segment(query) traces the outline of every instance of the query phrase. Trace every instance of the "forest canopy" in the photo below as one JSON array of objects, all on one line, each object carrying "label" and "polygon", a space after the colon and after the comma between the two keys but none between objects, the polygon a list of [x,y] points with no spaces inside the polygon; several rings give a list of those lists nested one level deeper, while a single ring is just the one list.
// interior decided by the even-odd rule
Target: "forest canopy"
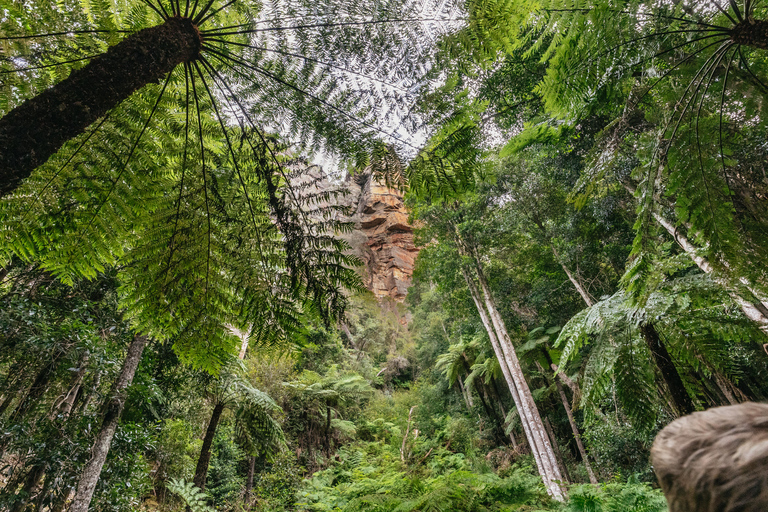
[{"label": "forest canopy", "polygon": [[11,511],[213,510],[335,511],[668,510],[648,456],[656,434],[673,420],[708,408],[768,400],[768,5],[758,1],[536,0],[409,1],[199,0],[0,0],[0,505]]}]

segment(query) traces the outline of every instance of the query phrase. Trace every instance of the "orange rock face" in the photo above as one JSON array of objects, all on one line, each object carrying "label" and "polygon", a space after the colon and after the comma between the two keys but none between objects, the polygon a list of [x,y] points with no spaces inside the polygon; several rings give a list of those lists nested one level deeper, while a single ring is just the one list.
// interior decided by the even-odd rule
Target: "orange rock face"
[{"label": "orange rock face", "polygon": [[403,202],[403,195],[397,190],[372,181],[369,174],[361,174],[347,180],[351,194],[352,206],[357,208],[351,220],[355,222],[356,231],[345,237],[355,253],[365,264],[363,279],[367,287],[379,299],[388,298],[401,303],[405,298],[411,282],[414,266],[414,262],[419,250],[414,244],[413,227],[408,220],[408,212]]},{"label": "orange rock face", "polygon": [[334,198],[334,203],[348,207],[353,211],[350,217],[340,219],[354,223],[355,230],[339,235],[351,245],[351,252],[360,258],[364,264],[362,278],[367,288],[379,299],[389,299],[399,302],[404,301],[411,282],[414,266],[414,262],[419,250],[414,244],[413,227],[408,221],[409,213],[403,202],[403,197],[400,191],[372,181],[370,172],[362,172],[349,176],[341,183],[332,183],[319,171],[305,175],[295,181],[294,185],[304,185],[314,181],[311,190],[315,192],[329,190],[345,189],[348,194]]},{"label": "orange rock face", "polygon": [[360,229],[367,239],[360,256],[366,263],[366,273],[364,279],[368,288],[379,298],[388,297],[401,303],[405,298],[410,285],[414,267],[414,261],[419,251],[414,244],[413,228],[408,221],[408,213],[403,202],[402,194],[398,191],[376,183],[369,182],[362,192],[358,212]]}]

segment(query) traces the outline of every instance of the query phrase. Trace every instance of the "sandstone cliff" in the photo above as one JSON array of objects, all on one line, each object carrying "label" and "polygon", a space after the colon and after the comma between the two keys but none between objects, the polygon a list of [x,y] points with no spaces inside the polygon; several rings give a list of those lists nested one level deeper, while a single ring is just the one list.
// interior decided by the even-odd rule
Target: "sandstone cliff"
[{"label": "sandstone cliff", "polygon": [[366,286],[379,300],[390,299],[399,302],[404,301],[413,274],[414,262],[419,250],[414,244],[413,228],[408,221],[409,214],[404,204],[401,192],[372,180],[371,172],[361,172],[348,176],[341,182],[329,179],[319,167],[313,167],[310,172],[306,172],[295,178],[292,183],[308,195],[343,189],[346,194],[322,201],[318,207],[323,208],[329,201],[347,208],[352,216],[339,218],[354,224],[354,231],[340,235],[351,245],[351,251],[363,261],[362,277]]},{"label": "sandstone cliff", "polygon": [[348,199],[356,210],[351,220],[355,223],[355,231],[345,236],[354,251],[365,263],[363,279],[367,287],[378,299],[389,298],[402,303],[410,285],[414,267],[414,262],[419,250],[414,244],[413,228],[408,221],[408,212],[403,202],[402,194],[397,190],[375,182],[367,172],[346,178],[346,186],[351,193]]}]

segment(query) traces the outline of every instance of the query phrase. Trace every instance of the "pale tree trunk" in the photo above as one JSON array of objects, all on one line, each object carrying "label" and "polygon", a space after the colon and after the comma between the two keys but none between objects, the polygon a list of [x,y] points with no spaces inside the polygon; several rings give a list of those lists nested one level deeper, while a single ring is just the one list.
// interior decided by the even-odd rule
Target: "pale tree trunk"
[{"label": "pale tree trunk", "polygon": [[[599,483],[594,473],[586,453],[578,427],[572,412],[572,407],[568,400],[562,384],[556,375],[553,379],[557,389],[567,416],[575,440],[589,477],[590,483],[595,484]],[[537,363],[541,372],[546,375],[546,371]],[[557,371],[557,367],[552,362],[551,366]],[[573,396],[576,396],[575,391]]]},{"label": "pale tree trunk", "polygon": [[594,301],[582,284],[570,271],[560,256],[553,243],[546,229],[538,216],[533,216],[532,220],[538,227],[554,255],[556,260],[561,266],[568,278],[582,298],[588,307],[593,305]]},{"label": "pale tree trunk", "polygon": [[[545,428],[534,403],[533,399],[508,336],[491,297],[487,292],[487,282],[484,287],[485,307],[481,301],[480,293],[465,268],[461,268],[482,321],[487,331],[521,419],[521,423],[544,484],[549,494],[559,501],[564,501],[566,495],[558,482],[563,480],[557,465],[555,455],[546,435]],[[484,281],[480,274],[482,286]]]},{"label": "pale tree trunk", "polygon": [[[710,262],[699,254],[698,248],[684,235],[677,230],[673,223],[659,213],[655,211],[651,214],[657,222],[673,237],[684,251],[701,270],[712,277],[713,281],[722,287],[740,307],[747,318],[757,323],[760,330],[768,336],[768,300],[755,290],[751,283],[742,276],[738,279],[750,292],[758,302],[752,302],[741,296],[725,278],[718,276]],[[625,189],[633,195],[636,189],[631,183],[623,182]],[[723,265],[728,268],[727,262]]]},{"label": "pale tree trunk", "polygon": [[550,482],[549,490],[555,499],[564,499],[564,491],[557,482],[564,480],[558,469],[555,454],[546,434],[545,427],[534,401],[520,364],[503,321],[497,309],[489,287],[484,275],[477,253],[473,252],[477,276],[491,320],[498,335],[500,348],[503,353],[518,392],[521,406],[526,418],[530,423],[531,432],[535,443],[532,447],[541,452],[541,458],[543,467],[547,472]]},{"label": "pale tree trunk", "polygon": [[475,284],[465,269],[462,266],[462,271],[474,302],[483,324],[487,332],[509,390],[517,407],[525,437],[528,441],[538,469],[541,476],[548,489],[551,484],[548,473],[543,470],[543,465],[539,451],[535,449],[529,423],[523,413],[520,404],[520,400],[514,380],[508,367],[493,326],[481,301],[479,293]]},{"label": "pale tree trunk", "polygon": [[673,224],[659,214],[654,211],[653,215],[656,221],[668,231],[699,268],[704,272],[711,275],[714,281],[726,289],[734,300],[741,308],[747,318],[759,324],[759,329],[768,335],[768,310],[766,307],[766,300],[758,295],[750,284],[745,279],[741,278],[739,280],[755,297],[758,302],[754,303],[746,299],[736,292],[727,280],[715,275],[713,267],[708,260],[698,254],[698,249],[689,241],[687,237],[678,232]]},{"label": "pale tree trunk", "polygon": [[114,435],[127,398],[127,388],[131,384],[140,361],[144,349],[148,341],[148,337],[136,335],[129,346],[125,360],[108,400],[101,428],[94,443],[91,454],[91,458],[86,465],[81,474],[69,512],[87,512],[109,450]]},{"label": "pale tree trunk", "polygon": [[406,463],[406,456],[405,452],[407,439],[409,434],[412,418],[412,414],[414,410],[417,406],[415,405],[410,408],[407,421],[407,426],[404,435],[400,450],[401,462]]},{"label": "pale tree trunk", "polygon": [[550,246],[556,259],[577,291],[580,295],[588,307],[594,306],[594,301],[578,279],[571,273],[569,269],[562,260],[553,244],[550,241]]}]

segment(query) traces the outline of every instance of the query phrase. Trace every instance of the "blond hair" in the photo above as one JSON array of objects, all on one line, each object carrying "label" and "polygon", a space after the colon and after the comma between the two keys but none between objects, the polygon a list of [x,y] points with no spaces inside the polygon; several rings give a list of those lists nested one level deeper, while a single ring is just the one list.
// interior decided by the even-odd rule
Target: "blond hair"
[{"label": "blond hair", "polygon": [[768,512],[768,404],[745,403],[738,405],[714,408],[683,417],[671,423],[658,434],[651,451],[651,458],[659,483],[667,498],[670,512]]}]

